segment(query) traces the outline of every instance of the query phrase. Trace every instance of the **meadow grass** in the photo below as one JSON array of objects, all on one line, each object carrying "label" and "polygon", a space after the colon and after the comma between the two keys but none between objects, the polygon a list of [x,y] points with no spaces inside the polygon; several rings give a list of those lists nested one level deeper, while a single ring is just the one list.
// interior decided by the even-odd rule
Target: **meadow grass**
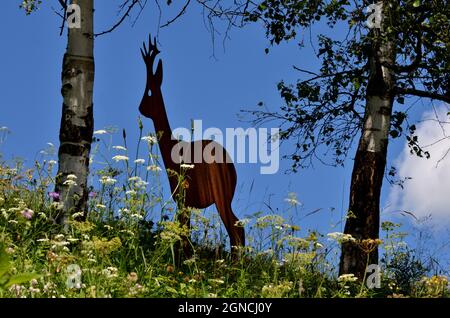
[{"label": "meadow grass", "polygon": [[[404,235],[398,231],[399,225],[391,222],[383,222],[383,240],[359,243],[367,248],[381,247],[384,252],[381,262],[380,283],[376,288],[369,288],[351,275],[337,276],[337,258],[340,242],[350,238],[338,232],[325,234],[303,230],[285,219],[289,208],[280,215],[255,211],[250,217],[239,221],[245,229],[249,245],[239,251],[241,255],[238,261],[233,261],[226,243],[229,239],[222,229],[218,216],[201,210],[190,209],[192,229],[182,228],[176,220],[177,210],[172,198],[164,196],[161,179],[166,177],[157,153],[156,136],[144,136],[139,124],[140,134],[134,159],[129,156],[125,131],[122,145],[112,146],[112,129],[97,130],[91,160],[89,211],[75,211],[65,227],[53,222],[61,209],[59,194],[52,192],[55,180],[54,173],[56,162],[47,157],[54,155],[53,144],[44,150],[42,160],[35,162],[33,167],[27,167],[20,161],[8,162],[0,157],[0,297],[94,297],[244,297],[249,298],[274,297],[449,297],[447,276],[428,275],[427,267],[403,244]],[[175,257],[177,244],[184,235],[190,235],[194,253],[191,258],[176,262]],[[290,194],[286,200],[292,208],[299,204],[294,194]],[[74,186],[77,177],[71,177],[65,186]],[[179,180],[183,184],[183,171],[178,171]],[[146,156],[140,156],[143,147]]]}]

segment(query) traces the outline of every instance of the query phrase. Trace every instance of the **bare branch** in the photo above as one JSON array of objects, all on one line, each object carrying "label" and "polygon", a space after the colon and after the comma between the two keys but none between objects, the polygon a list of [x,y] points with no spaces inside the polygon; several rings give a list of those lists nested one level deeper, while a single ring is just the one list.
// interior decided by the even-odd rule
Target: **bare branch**
[{"label": "bare branch", "polygon": [[[93,35],[96,37],[109,33],[113,32],[116,28],[120,26],[131,11],[135,6],[135,5],[139,3],[139,0],[132,0],[131,4],[128,7],[126,11],[119,21],[115,24],[109,29],[99,33]],[[123,7],[130,1],[128,0],[121,6]]]},{"label": "bare branch", "polygon": [[163,28],[169,26],[171,24],[181,17],[186,11],[186,10],[189,5],[191,1],[192,0],[188,0],[184,6],[183,7],[181,11],[172,19],[168,21],[163,25],[160,27]]}]

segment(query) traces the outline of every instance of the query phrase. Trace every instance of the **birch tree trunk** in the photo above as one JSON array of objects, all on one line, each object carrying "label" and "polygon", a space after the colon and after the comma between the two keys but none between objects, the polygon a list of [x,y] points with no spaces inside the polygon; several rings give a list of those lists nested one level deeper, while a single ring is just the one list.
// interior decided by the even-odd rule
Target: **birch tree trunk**
[{"label": "birch tree trunk", "polygon": [[[94,61],[93,46],[94,42],[93,29],[94,0],[71,0],[70,2],[79,6],[81,15],[81,28],[68,28],[68,43],[62,66],[62,87],[61,91],[63,98],[62,114],[59,138],[60,142],[58,155],[59,165],[55,189],[60,195],[60,201],[63,205],[63,209],[56,219],[58,223],[64,223],[70,213],[79,212],[86,212],[86,205],[88,197],[87,180],[89,169],[89,160],[93,131],[93,96],[94,74]],[[76,175],[75,185],[67,184],[67,177],[71,174]]]},{"label": "birch tree trunk", "polygon": [[395,49],[393,41],[387,37],[383,29],[388,19],[388,1],[383,1],[384,13],[381,23],[381,30],[373,29],[374,38],[369,59],[370,72],[366,98],[366,107],[363,128],[355,158],[351,181],[349,209],[344,232],[351,235],[356,241],[347,241],[342,244],[342,252],[340,262],[340,275],[351,273],[362,279],[368,265],[373,264],[378,264],[378,249],[375,243],[366,240],[379,238],[380,214],[380,197],[386,162],[389,133],[394,98],[395,76],[392,70],[383,65],[389,64],[394,66],[395,58]]}]

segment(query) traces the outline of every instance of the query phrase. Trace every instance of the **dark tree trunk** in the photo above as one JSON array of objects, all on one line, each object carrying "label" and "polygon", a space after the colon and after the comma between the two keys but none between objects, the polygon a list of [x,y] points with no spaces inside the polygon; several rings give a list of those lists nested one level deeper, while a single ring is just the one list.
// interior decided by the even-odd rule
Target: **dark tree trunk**
[{"label": "dark tree trunk", "polygon": [[[363,240],[379,238],[380,214],[380,197],[386,162],[388,142],[394,95],[395,77],[391,69],[383,65],[388,64],[393,65],[395,60],[394,42],[383,36],[384,32],[376,29],[372,31],[374,36],[371,53],[369,59],[370,72],[366,98],[366,108],[363,128],[355,158],[351,181],[349,209],[344,232],[351,235],[357,241],[347,241],[342,244],[342,252],[340,262],[340,275],[351,273],[362,279],[366,271],[367,265],[378,264],[378,248],[368,249],[368,246],[363,246]],[[388,9],[384,9],[385,17]],[[383,5],[387,7],[386,0]]]}]

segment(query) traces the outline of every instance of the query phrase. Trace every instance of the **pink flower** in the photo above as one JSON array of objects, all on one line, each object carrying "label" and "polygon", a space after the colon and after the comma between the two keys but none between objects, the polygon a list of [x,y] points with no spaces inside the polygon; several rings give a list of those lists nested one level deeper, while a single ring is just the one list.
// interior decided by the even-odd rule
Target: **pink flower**
[{"label": "pink flower", "polygon": [[21,212],[22,216],[29,220],[33,217],[34,211],[30,209],[26,209]]},{"label": "pink flower", "polygon": [[60,193],[54,192],[49,192],[49,197],[53,199],[55,201],[59,200],[60,195],[58,194]]}]

